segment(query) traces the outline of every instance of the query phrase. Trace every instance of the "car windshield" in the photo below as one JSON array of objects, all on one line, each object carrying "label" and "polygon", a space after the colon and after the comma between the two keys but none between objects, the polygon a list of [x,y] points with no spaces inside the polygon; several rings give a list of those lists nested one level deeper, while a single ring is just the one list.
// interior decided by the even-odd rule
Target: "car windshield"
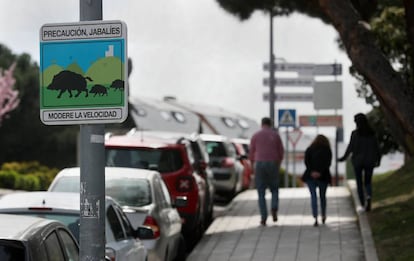
[{"label": "car windshield", "polygon": [[144,179],[118,178],[120,179],[111,179],[106,181],[106,194],[110,196],[116,200],[121,206],[140,207],[150,204],[152,201],[150,186],[148,180]]},{"label": "car windshield", "polygon": [[22,243],[17,241],[4,240],[0,240],[0,260],[4,261],[25,260],[25,249]]},{"label": "car windshield", "polygon": [[[149,180],[137,178],[113,178],[106,180],[105,184],[106,190],[106,195],[110,196],[116,200],[122,206],[141,207],[146,205],[151,204],[152,200],[150,189],[150,185],[148,181]],[[80,182],[79,176],[66,176],[58,178],[52,188],[51,186],[51,191],[60,192],[79,192]]]},{"label": "car windshield", "polygon": [[183,167],[183,161],[181,157],[180,150],[171,148],[172,149],[156,149],[138,148],[128,149],[110,148],[106,148],[106,166],[124,167],[128,167],[146,169],[158,170],[161,174],[166,173],[177,171]]},{"label": "car windshield", "polygon": [[58,178],[50,189],[50,191],[63,192],[79,192],[80,186],[80,177],[78,176],[64,176],[59,178]]},{"label": "car windshield", "polygon": [[210,157],[226,157],[227,155],[227,154],[224,143],[220,142],[210,141],[206,141],[206,148],[208,153]]}]

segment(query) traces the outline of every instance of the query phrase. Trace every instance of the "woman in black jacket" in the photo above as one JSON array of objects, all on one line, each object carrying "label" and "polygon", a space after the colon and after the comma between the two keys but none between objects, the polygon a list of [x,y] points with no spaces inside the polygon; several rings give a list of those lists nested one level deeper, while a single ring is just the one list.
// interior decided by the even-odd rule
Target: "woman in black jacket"
[{"label": "woman in black jacket", "polygon": [[329,140],[323,135],[317,135],[317,136],[306,150],[305,153],[305,163],[306,169],[301,179],[307,184],[311,195],[311,200],[312,214],[315,219],[314,226],[318,226],[318,209],[316,189],[319,188],[320,206],[321,207],[322,223],[324,224],[326,220],[326,193],[328,185],[331,183],[331,178],[330,167],[332,159],[332,152],[330,146]]},{"label": "woman in black jacket", "polygon": [[381,156],[378,143],[373,129],[371,128],[365,115],[361,113],[359,113],[354,116],[354,120],[356,124],[356,129],[351,134],[350,142],[343,156],[338,159],[338,161],[343,161],[351,154],[351,159],[354,170],[356,181],[358,194],[361,206],[365,207],[365,211],[370,211],[371,207],[372,187],[371,183],[374,168],[380,165]]}]

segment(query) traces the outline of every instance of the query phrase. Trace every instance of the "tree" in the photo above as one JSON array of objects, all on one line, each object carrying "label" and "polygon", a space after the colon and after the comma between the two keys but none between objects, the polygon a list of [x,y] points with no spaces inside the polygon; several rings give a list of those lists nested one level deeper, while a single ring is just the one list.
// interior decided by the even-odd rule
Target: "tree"
[{"label": "tree", "polygon": [[78,126],[45,126],[40,120],[39,114],[40,110],[39,105],[39,66],[33,62],[28,54],[15,55],[5,46],[0,44],[0,68],[9,68],[11,64],[15,63],[14,71],[15,85],[15,89],[19,91],[20,102],[19,106],[9,113],[9,117],[3,120],[0,130],[0,164],[12,161],[37,161],[43,165],[54,167],[64,167],[76,165],[77,159],[76,157]]},{"label": "tree", "polygon": [[1,125],[2,119],[11,111],[15,109],[18,106],[19,102],[18,95],[18,91],[13,90],[13,86],[15,82],[15,80],[13,76],[13,72],[16,64],[12,64],[8,70],[7,69],[3,75],[1,68],[0,71],[0,127]]},{"label": "tree", "polygon": [[[283,10],[278,13],[288,14],[294,11],[301,12],[313,17],[318,17],[334,26],[339,34],[342,43],[355,69],[371,87],[387,120],[388,124],[394,137],[409,156],[414,156],[414,105],[414,91],[412,86],[393,68],[391,63],[378,46],[367,20],[379,9],[394,5],[399,1],[345,0],[250,0],[216,0],[223,8],[243,20],[248,18],[256,10],[267,12],[271,10]],[[414,46],[414,1],[404,0],[406,27],[410,46]],[[414,57],[413,53],[409,54]]]}]

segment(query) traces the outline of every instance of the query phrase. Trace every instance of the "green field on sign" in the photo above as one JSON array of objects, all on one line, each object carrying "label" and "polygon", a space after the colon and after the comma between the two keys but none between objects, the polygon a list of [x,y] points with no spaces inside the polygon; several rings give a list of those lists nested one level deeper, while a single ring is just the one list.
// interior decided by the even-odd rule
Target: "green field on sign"
[{"label": "green field on sign", "polygon": [[[87,98],[86,96],[86,92],[81,92],[79,96],[75,97],[78,91],[72,91],[72,97],[70,97],[69,92],[65,91],[60,98],[56,98],[58,97],[60,91],[52,90],[47,90],[45,86],[43,90],[42,100],[43,108],[63,108],[96,107],[124,107],[124,91],[116,90],[104,85],[107,89],[107,95],[89,93]],[[89,85],[87,87],[89,91],[93,85]]]},{"label": "green field on sign", "polygon": [[[73,63],[64,68],[56,64],[54,64],[45,69],[41,75],[41,88],[40,92],[41,104],[41,109],[52,109],[57,108],[61,109],[76,108],[119,107],[124,107],[126,98],[124,93],[126,86],[111,86],[114,80],[123,81],[123,65],[120,59],[116,57],[104,57],[91,64],[85,74],[77,63]],[[83,90],[78,94],[77,88],[82,89],[80,86],[69,86],[62,81],[58,80],[54,83],[54,77],[59,75],[64,70],[75,73],[81,77],[85,77],[86,87],[87,91]],[[55,85],[56,91],[47,87],[51,84]],[[65,86],[71,88],[71,95]],[[97,84],[100,86],[96,89]],[[61,93],[61,89],[65,90]],[[71,80],[67,78],[65,80]]]}]

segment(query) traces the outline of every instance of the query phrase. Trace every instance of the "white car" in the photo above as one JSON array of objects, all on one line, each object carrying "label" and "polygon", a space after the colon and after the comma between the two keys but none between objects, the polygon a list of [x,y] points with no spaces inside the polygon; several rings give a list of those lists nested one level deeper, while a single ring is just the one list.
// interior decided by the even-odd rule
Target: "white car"
[{"label": "white car", "polygon": [[[5,195],[0,198],[0,213],[34,216],[60,221],[69,228],[76,239],[79,239],[80,200],[79,193],[43,192],[18,192]],[[144,235],[153,234],[151,230],[142,227],[138,230],[134,230],[121,208],[112,198],[106,196],[106,220],[105,225],[106,255],[112,261],[146,261],[148,255],[147,250],[143,244],[137,237]]]},{"label": "white car", "polygon": [[[150,239],[142,240],[149,251],[149,261],[158,260],[162,261],[181,260],[185,259],[186,252],[184,239],[181,233],[182,224],[180,216],[176,208],[172,206],[170,195],[166,186],[159,172],[150,170],[132,168],[114,167],[105,167],[105,177],[106,195],[110,196],[116,200],[122,207],[134,228],[141,226],[151,227],[154,233],[154,237]],[[48,190],[58,192],[75,192],[79,193],[80,172],[80,168],[67,168],[60,171],[51,184]],[[180,202],[181,205],[186,202]]]},{"label": "white car", "polygon": [[237,155],[235,148],[227,137],[222,135],[208,134],[200,134],[201,139],[205,142],[206,147],[210,160],[210,166],[213,172],[214,178],[213,179],[217,194],[221,194],[229,199],[233,198],[236,194],[242,190],[243,184],[243,177],[244,167]]}]

